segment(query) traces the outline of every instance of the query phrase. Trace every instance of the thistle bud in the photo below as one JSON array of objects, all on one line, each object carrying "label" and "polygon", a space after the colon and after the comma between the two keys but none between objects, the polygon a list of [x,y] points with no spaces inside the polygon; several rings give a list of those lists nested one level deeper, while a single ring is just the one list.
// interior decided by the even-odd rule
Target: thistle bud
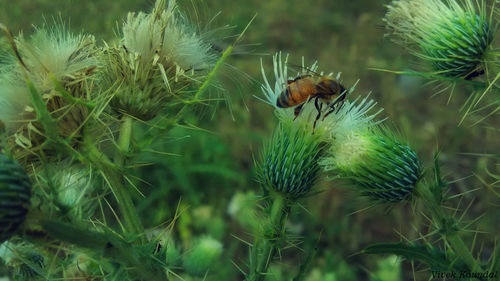
[{"label": "thistle bud", "polygon": [[218,241],[210,237],[201,237],[194,247],[186,256],[184,262],[184,266],[187,272],[192,275],[202,277],[206,274],[212,264],[218,259],[219,259],[222,253],[222,244]]},{"label": "thistle bud", "polygon": [[10,238],[18,229],[20,225],[24,222],[30,203],[30,198],[31,194],[30,189],[30,184],[27,175],[21,166],[4,155],[0,154],[0,243]]},{"label": "thistle bud", "polygon": [[477,5],[471,0],[462,1],[466,5],[462,6],[453,0],[446,1],[436,0],[398,0],[388,6],[388,11],[384,19],[389,30],[398,37],[400,42],[410,48],[411,52],[415,55],[430,62],[435,73],[448,77],[464,78],[482,71],[481,65],[485,60],[486,53],[494,37],[491,23],[485,13],[484,4]]},{"label": "thistle bud", "polygon": [[368,130],[351,132],[348,136],[344,137],[341,142],[333,142],[329,151],[329,155],[320,162],[328,170],[336,170],[338,178],[348,179],[365,195],[376,200],[386,202],[398,202],[410,197],[414,188],[420,179],[422,173],[420,164],[416,153],[407,145],[403,143],[393,136],[386,130],[380,130],[373,128]]},{"label": "thistle bud", "polygon": [[307,195],[317,180],[320,169],[318,162],[322,154],[322,139],[320,134],[312,134],[309,126],[302,126],[288,122],[284,122],[278,127],[269,143],[265,146],[261,164],[258,174],[258,179],[262,184],[265,189],[270,190],[288,195],[294,198],[299,198]]}]

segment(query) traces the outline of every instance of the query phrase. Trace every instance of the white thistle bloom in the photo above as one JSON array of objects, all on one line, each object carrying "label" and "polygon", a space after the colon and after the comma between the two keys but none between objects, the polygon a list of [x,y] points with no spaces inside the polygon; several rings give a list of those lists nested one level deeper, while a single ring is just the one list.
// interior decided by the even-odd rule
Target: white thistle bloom
[{"label": "white thistle bloom", "polygon": [[204,80],[209,68],[214,65],[217,60],[217,55],[212,51],[212,47],[188,22],[180,12],[174,0],[157,0],[152,13],[129,13],[126,21],[123,26],[123,37],[119,46],[105,48],[105,70],[103,74],[103,82],[104,88],[111,89],[114,97],[110,104],[115,111],[126,114],[145,121],[151,120],[160,113],[167,103],[190,92],[191,86],[200,84]]},{"label": "white thistle bloom", "polygon": [[65,25],[60,25],[49,29],[45,28],[41,29],[37,29],[33,36],[31,36],[28,42],[23,36],[18,39],[17,45],[31,75],[32,82],[39,87],[38,91],[45,92],[54,89],[54,83],[46,77],[50,74],[58,81],[64,81],[71,80],[71,83],[77,83],[86,77],[84,74],[88,71],[93,71],[97,66],[96,54],[94,50],[95,40],[93,36],[80,34],[76,35],[67,31]]},{"label": "white thistle bloom", "polygon": [[[371,114],[368,113],[376,106],[376,102],[368,97],[361,98],[359,97],[350,102],[349,97],[355,89],[356,84],[346,90],[347,97],[340,109],[336,108],[334,112],[325,117],[323,112],[321,117],[317,122],[315,133],[323,134],[326,138],[334,138],[338,139],[346,135],[350,132],[375,125],[377,122],[371,122],[383,109]],[[264,83],[261,87],[264,97],[258,99],[274,107],[278,118],[282,121],[289,121],[294,119],[294,108],[281,108],[277,106],[278,97],[286,90],[288,80],[293,80],[302,73],[297,73],[293,76],[289,76],[287,63],[288,59],[288,54],[283,61],[281,51],[273,56],[273,63],[275,79],[274,87],[270,84],[261,61],[261,70],[263,77]],[[302,124],[306,124],[306,127],[312,131],[312,127],[318,113],[314,105],[313,98],[311,98],[302,109],[295,122]],[[314,73],[319,68],[316,61],[310,67],[306,67],[302,59],[302,68]],[[341,73],[337,73],[334,78],[341,83]],[[334,77],[334,73],[324,74],[322,72],[318,74],[330,77]],[[326,111],[324,107],[322,111]]]},{"label": "white thistle bloom", "polygon": [[[59,102],[50,101],[54,98],[62,95],[56,88],[55,80],[62,84],[74,98],[87,99],[85,88],[90,76],[98,66],[96,56],[95,41],[93,37],[88,35],[76,35],[67,31],[64,25],[59,25],[51,28],[38,28],[28,40],[22,36],[16,37],[16,44],[27,70],[26,74],[48,104],[49,110],[64,112],[77,110],[66,108],[51,108],[57,107],[56,103],[61,107],[64,102]],[[14,57],[9,57],[10,63],[2,66],[0,72],[0,120],[4,120],[8,131],[12,132],[24,125],[34,112],[31,102],[30,93],[25,80],[25,73],[21,66]],[[74,112],[70,112],[72,116],[79,115]],[[72,131],[67,133],[71,135]]]},{"label": "white thistle bloom", "polygon": [[[270,144],[265,150],[263,160],[260,168],[259,179],[265,186],[298,198],[309,192],[317,177],[319,167],[336,172],[335,178],[349,179],[362,193],[376,200],[387,202],[397,202],[411,197],[412,192],[421,177],[421,167],[415,152],[388,130],[377,126],[381,121],[374,121],[375,116],[380,113],[382,109],[374,113],[370,113],[377,103],[368,98],[357,98],[352,101],[344,100],[344,104],[329,115],[318,120],[314,135],[311,131],[318,112],[310,99],[294,121],[294,110],[289,108],[281,108],[277,105],[278,97],[287,89],[287,81],[295,77],[288,77],[287,56],[283,62],[280,52],[273,57],[275,80],[274,88],[270,84],[262,67],[264,82],[262,89],[265,98],[260,100],[274,107],[281,124]],[[315,62],[309,69],[314,71],[318,68]],[[346,93],[350,94],[355,90],[353,85]],[[340,74],[335,79],[340,80]]]},{"label": "white thistle bloom", "polygon": [[216,60],[216,56],[211,53],[211,45],[205,42],[202,38],[187,22],[178,9],[175,0],[158,0],[152,13],[129,13],[126,21],[123,27],[123,38],[124,44],[131,52],[141,55],[144,62],[151,62],[156,59],[163,63],[170,62],[165,67],[172,65],[178,65],[181,69],[186,70],[193,69],[197,70],[204,69],[214,64]]},{"label": "white thistle bloom", "polygon": [[98,51],[93,37],[88,35],[76,35],[69,32],[64,25],[60,24],[50,28],[38,28],[33,35],[26,39],[22,35],[17,37],[12,47],[19,52],[19,58],[13,56],[7,57],[10,61],[0,67],[0,118],[5,124],[9,136],[8,143],[15,158],[23,164],[31,157],[38,157],[40,151],[46,149],[43,155],[53,155],[51,149],[43,145],[46,140],[46,133],[42,125],[37,118],[35,107],[32,103],[31,94],[27,84],[27,78],[40,95],[48,111],[57,123],[57,132],[61,138],[70,139],[72,147],[77,147],[83,126],[88,119],[89,110],[87,106],[78,102],[93,104],[98,96],[93,90],[94,74],[98,66],[97,55]]}]

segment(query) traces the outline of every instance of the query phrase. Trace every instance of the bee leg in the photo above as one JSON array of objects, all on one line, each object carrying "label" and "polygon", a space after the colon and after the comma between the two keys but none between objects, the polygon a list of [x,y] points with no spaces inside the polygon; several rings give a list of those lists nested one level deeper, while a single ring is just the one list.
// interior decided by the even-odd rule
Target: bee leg
[{"label": "bee leg", "polygon": [[296,107],[295,106],[294,112],[295,116],[293,120],[295,120],[298,116],[300,114],[301,110],[305,103],[303,103],[301,104]]},{"label": "bee leg", "polygon": [[318,105],[319,97],[316,97],[315,100],[315,106],[318,112],[318,113],[314,122],[313,126],[313,130],[312,134],[314,134],[314,129],[315,131],[316,124],[319,119],[321,115],[321,112],[323,103],[319,104]]},{"label": "bee leg", "polygon": [[344,104],[344,100],[342,100],[340,105],[337,110],[336,113],[337,114],[343,106]]},{"label": "bee leg", "polygon": [[330,105],[329,106],[330,110],[323,116],[322,120],[325,120],[326,117],[335,111],[335,103],[334,103]]},{"label": "bee leg", "polygon": [[333,104],[330,108],[332,109],[330,110],[323,116],[322,120],[326,120],[324,119],[333,112],[335,111],[335,108]]},{"label": "bee leg", "polygon": [[[335,111],[335,104],[333,104],[330,106],[331,110],[327,112],[324,116],[322,120],[323,120],[329,115]],[[343,106],[344,104],[344,100],[343,100],[339,102],[340,104],[337,109],[335,113],[337,114]]]}]

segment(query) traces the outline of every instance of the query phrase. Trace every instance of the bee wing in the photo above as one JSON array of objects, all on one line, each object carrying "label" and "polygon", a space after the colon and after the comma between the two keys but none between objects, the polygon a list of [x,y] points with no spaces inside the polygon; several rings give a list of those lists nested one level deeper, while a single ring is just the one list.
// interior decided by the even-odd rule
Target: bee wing
[{"label": "bee wing", "polygon": [[295,71],[298,73],[298,77],[296,79],[300,77],[301,78],[315,76],[319,77],[324,75],[322,75],[307,67],[294,64],[287,63],[287,67],[294,71]]}]

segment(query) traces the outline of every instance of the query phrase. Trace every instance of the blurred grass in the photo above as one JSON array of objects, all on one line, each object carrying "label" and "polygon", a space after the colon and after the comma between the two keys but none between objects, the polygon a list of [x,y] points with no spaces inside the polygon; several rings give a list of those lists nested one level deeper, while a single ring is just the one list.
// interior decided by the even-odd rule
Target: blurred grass
[{"label": "blurred grass", "polygon": [[[375,67],[396,70],[414,69],[419,67],[405,51],[385,38],[382,19],[387,1],[342,0],[336,1],[318,0],[313,3],[299,0],[193,1],[179,1],[191,18],[208,22],[215,13],[221,11],[213,26],[232,25],[234,35],[243,29],[254,14],[258,16],[246,34],[243,42],[237,49],[220,76],[221,82],[230,97],[231,108],[219,107],[212,116],[206,113],[198,125],[209,132],[178,127],[158,143],[154,149],[174,153],[180,156],[163,156],[151,153],[142,155],[140,160],[153,165],[136,169],[137,175],[147,180],[148,184],[141,184],[146,199],[137,198],[146,227],[154,227],[174,217],[178,203],[187,208],[178,223],[178,234],[187,248],[193,236],[208,232],[225,241],[226,256],[212,280],[238,280],[237,269],[231,266],[230,259],[241,265],[247,254],[246,246],[230,235],[252,238],[227,212],[229,201],[237,193],[259,188],[253,177],[254,160],[258,159],[262,142],[269,136],[275,122],[271,108],[252,97],[260,94],[259,86],[247,76],[261,81],[259,57],[263,58],[265,68],[271,70],[271,54],[279,50],[290,53],[293,63],[300,64],[301,55],[309,62],[319,61],[320,70],[343,73],[343,83],[348,86],[360,79],[355,95],[371,94],[385,110],[383,115],[389,117],[388,124],[397,128],[417,150],[424,163],[430,164],[435,150],[441,149],[442,166],[451,180],[464,179],[451,184],[451,193],[460,193],[476,188],[484,188],[463,197],[460,208],[475,200],[464,219],[473,219],[482,214],[487,215],[472,228],[487,232],[476,237],[477,248],[490,249],[493,242],[492,233],[500,233],[499,224],[498,201],[478,178],[488,179],[485,168],[500,173],[494,162],[485,156],[471,156],[463,153],[491,154],[498,153],[499,116],[495,116],[476,126],[470,127],[480,117],[472,116],[461,126],[457,126],[462,114],[459,109],[472,89],[457,89],[448,105],[448,92],[432,97],[436,90],[431,86],[421,86],[427,81],[370,70]],[[350,190],[339,188],[341,183],[324,182],[320,187],[326,191],[303,202],[304,209],[293,210],[290,227],[291,234],[322,233],[318,255],[308,280],[379,280],[385,276],[382,267],[388,266],[384,257],[363,256],[355,254],[369,243],[401,240],[398,231],[410,239],[417,239],[427,221],[408,205],[398,206],[390,210],[378,207],[358,212],[372,203],[357,198]],[[54,17],[69,18],[72,30],[93,33],[99,40],[111,40],[128,11],[150,10],[154,1],[123,0],[119,1],[89,0],[85,1],[67,0],[0,0],[0,20],[15,33],[31,34],[32,25],[39,26]],[[297,270],[289,267],[304,258],[300,250],[291,248],[283,252],[283,262],[274,268],[268,280],[287,280]],[[413,280],[411,265],[402,262],[402,280]],[[235,39],[221,34],[217,45],[223,48]],[[427,280],[429,274],[417,272],[417,280]],[[472,241],[474,232],[466,239]],[[393,277],[384,280],[399,280]],[[305,237],[314,240],[319,237]]]}]

